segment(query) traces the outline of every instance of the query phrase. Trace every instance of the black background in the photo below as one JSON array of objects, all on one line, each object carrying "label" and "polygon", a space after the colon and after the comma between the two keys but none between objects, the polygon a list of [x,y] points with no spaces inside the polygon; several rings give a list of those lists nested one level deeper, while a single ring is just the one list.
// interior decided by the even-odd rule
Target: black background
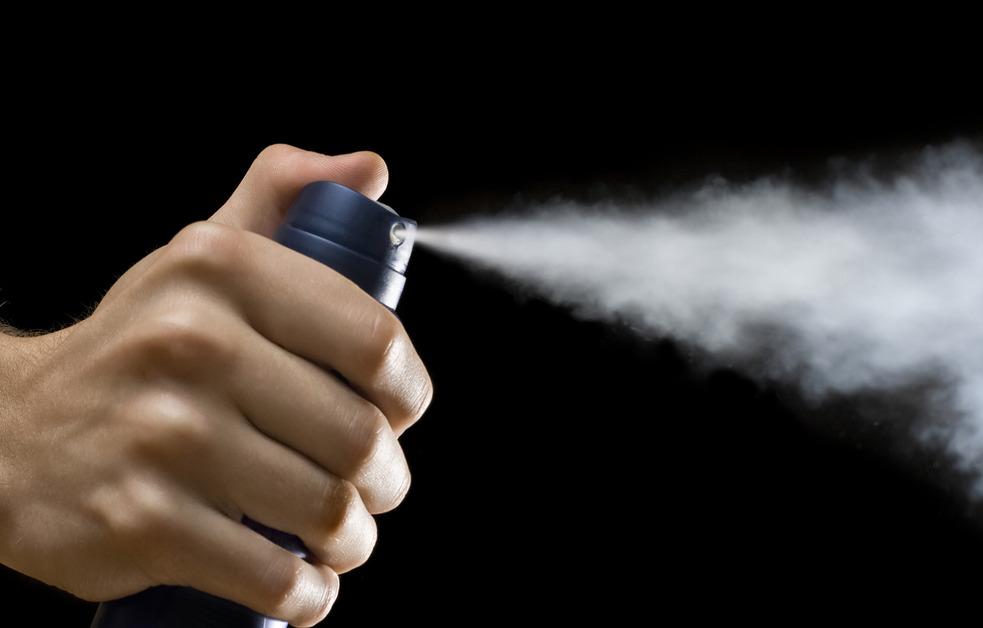
[{"label": "black background", "polygon": [[[399,311],[435,382],[435,398],[426,418],[403,438],[415,479],[403,508],[380,518],[380,541],[368,565],[342,578],[342,594],[326,624],[345,626],[391,619],[468,622],[482,619],[621,623],[635,617],[778,614],[791,621],[819,613],[967,607],[983,588],[983,535],[955,485],[941,482],[935,459],[892,446],[890,421],[880,432],[853,421],[856,406],[884,399],[841,399],[820,408],[806,408],[791,392],[762,387],[730,369],[702,371],[685,351],[668,341],[640,340],[623,329],[578,321],[536,299],[518,300],[500,286],[418,249]],[[980,104],[928,69],[913,68],[898,80],[861,67],[848,85],[826,68],[800,70],[793,81],[781,71],[738,66],[679,77],[655,69],[619,74],[594,69],[518,82],[508,72],[389,88],[384,80],[337,89],[338,81],[309,82],[302,88],[270,73],[246,85],[217,76],[206,91],[172,82],[137,84],[81,78],[39,91],[35,82],[8,95],[6,200],[0,243],[0,318],[20,327],[49,328],[66,324],[100,296],[124,270],[187,223],[207,216],[224,201],[261,147],[281,141],[328,153],[371,148],[386,157],[392,176],[384,201],[425,225],[557,194],[578,198],[655,193],[717,174],[736,180],[785,171],[816,177],[831,158],[888,155],[983,132]],[[86,626],[95,606],[5,570],[0,585],[7,608],[40,625]]]}]

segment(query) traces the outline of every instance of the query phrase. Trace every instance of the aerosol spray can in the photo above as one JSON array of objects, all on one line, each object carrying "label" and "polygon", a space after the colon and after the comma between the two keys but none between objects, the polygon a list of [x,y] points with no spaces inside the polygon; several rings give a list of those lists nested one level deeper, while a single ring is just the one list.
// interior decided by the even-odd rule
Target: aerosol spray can
[{"label": "aerosol spray can", "polygon": [[[324,181],[312,183],[305,187],[289,210],[273,239],[327,265],[348,278],[394,312],[405,282],[405,271],[413,246],[416,223],[400,216],[392,209],[340,184]],[[286,628],[287,622],[263,616],[241,605],[190,588],[165,585],[150,588],[135,595],[100,604],[91,628]],[[244,516],[243,523],[284,548],[305,559],[312,555],[297,536],[270,529]]]}]

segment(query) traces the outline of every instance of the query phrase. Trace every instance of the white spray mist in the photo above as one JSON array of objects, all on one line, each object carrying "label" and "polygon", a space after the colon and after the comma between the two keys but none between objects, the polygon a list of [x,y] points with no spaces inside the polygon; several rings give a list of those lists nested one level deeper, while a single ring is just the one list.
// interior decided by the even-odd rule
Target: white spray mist
[{"label": "white spray mist", "polygon": [[471,218],[453,225],[421,229],[418,243],[502,275],[522,290],[531,290],[587,319],[625,321],[647,333],[674,338],[729,363],[744,364],[760,377],[794,383],[809,397],[862,391],[896,389],[926,377],[945,382],[946,395],[936,397],[930,418],[918,425],[917,438],[946,445],[959,470],[976,475],[974,495],[983,497],[983,156],[973,144],[961,143],[925,150],[911,166],[888,177],[875,177],[858,165],[817,189],[771,178],[739,186],[717,182],[643,206],[622,206],[615,202],[589,205],[558,201],[504,215]]}]

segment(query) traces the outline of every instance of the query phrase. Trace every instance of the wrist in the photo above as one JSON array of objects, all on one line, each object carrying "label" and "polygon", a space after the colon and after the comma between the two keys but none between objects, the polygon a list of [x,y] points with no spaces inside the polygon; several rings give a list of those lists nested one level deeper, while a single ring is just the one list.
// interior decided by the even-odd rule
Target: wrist
[{"label": "wrist", "polygon": [[6,328],[0,329],[0,418],[2,418],[6,399],[8,393],[11,389],[13,375],[15,371],[15,366],[23,352],[22,337],[15,336],[7,333]]},{"label": "wrist", "polygon": [[[12,472],[8,466],[9,454],[2,447],[6,439],[8,430],[12,429],[16,391],[15,375],[18,357],[22,352],[21,338],[8,334],[5,328],[0,331],[0,533],[10,529],[9,518],[12,506],[6,489],[12,482]],[[5,564],[5,545],[0,542],[0,564]],[[5,539],[5,534],[0,534],[0,539]]]},{"label": "wrist", "polygon": [[37,346],[42,336],[34,336],[22,335],[17,330],[4,326],[0,332],[0,437],[3,430],[15,417],[16,413],[15,409],[25,376],[34,366],[37,360]]},{"label": "wrist", "polygon": [[31,387],[31,379],[44,362],[44,358],[58,346],[73,331],[74,325],[57,331],[40,334],[24,334],[0,323],[0,438],[5,424],[16,416],[15,406]]},{"label": "wrist", "polygon": [[15,401],[18,389],[17,380],[17,374],[21,371],[26,349],[25,342],[28,338],[12,335],[3,330],[0,334],[0,442],[2,442],[3,431],[8,427],[13,419]]},{"label": "wrist", "polygon": [[[16,474],[11,467],[13,457],[12,452],[5,450],[5,445],[12,441],[11,434],[17,433],[23,412],[24,384],[25,378],[37,360],[33,358],[38,337],[22,335],[18,330],[4,325],[0,329],[0,540],[5,540],[2,532],[10,529],[9,518],[15,506],[11,503],[6,489],[13,485]],[[0,564],[4,563],[6,546],[0,542]]]}]

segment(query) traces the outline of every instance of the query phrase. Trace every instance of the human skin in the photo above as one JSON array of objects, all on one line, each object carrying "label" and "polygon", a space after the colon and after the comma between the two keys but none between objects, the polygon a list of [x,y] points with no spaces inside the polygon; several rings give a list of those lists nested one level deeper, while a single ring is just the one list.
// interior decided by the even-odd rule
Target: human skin
[{"label": "human skin", "polygon": [[[385,162],[372,152],[327,156],[277,144],[262,151],[228,201],[210,219],[190,224],[120,277],[88,318],[49,334],[26,336],[0,334],[0,563],[89,601],[116,599],[158,584],[188,585],[300,626],[311,626],[326,616],[338,594],[338,575],[365,562],[377,538],[373,516],[398,506],[409,488],[410,474],[397,438],[423,414],[433,396],[430,378],[398,318],[340,274],[269,239],[295,196],[309,181],[334,180],[376,199],[388,183]],[[243,514],[270,527],[298,535],[314,555],[308,563],[240,524]]]}]

